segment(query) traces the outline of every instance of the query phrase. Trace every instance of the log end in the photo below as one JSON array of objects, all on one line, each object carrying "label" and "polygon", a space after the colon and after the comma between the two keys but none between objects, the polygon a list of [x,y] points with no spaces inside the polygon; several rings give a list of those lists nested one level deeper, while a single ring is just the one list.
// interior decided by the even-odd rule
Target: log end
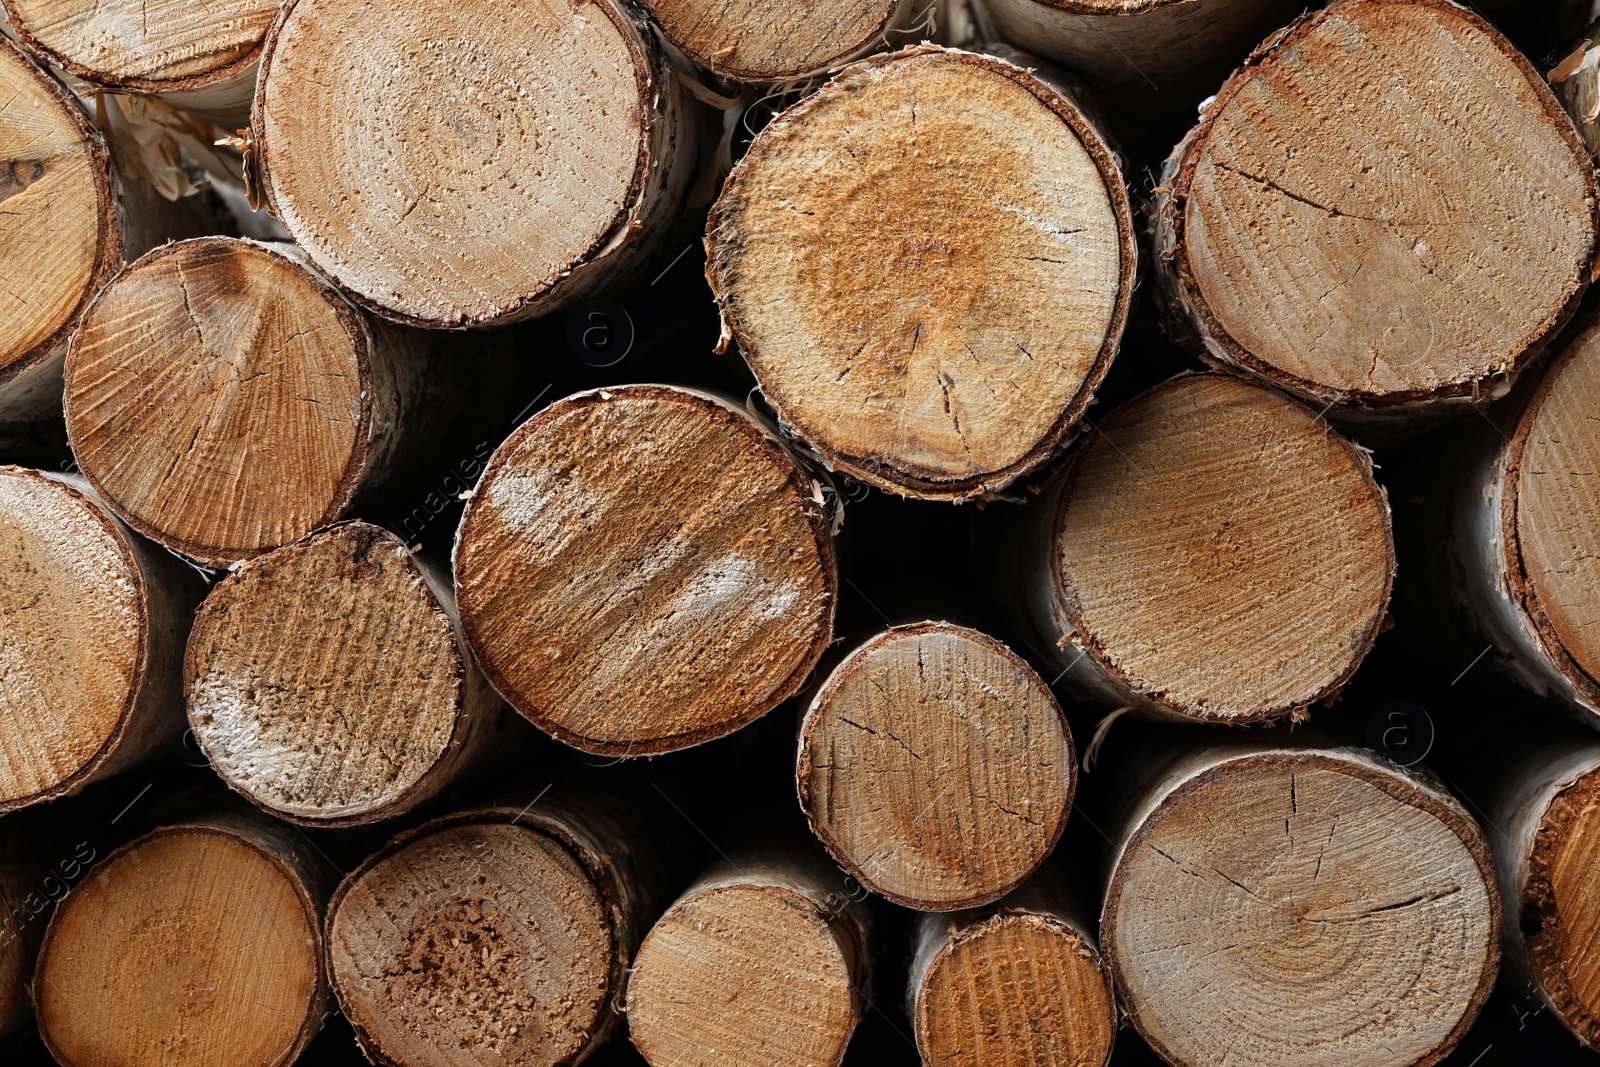
[{"label": "log end", "polygon": [[757,0],[729,4],[726,0],[650,0],[646,5],[667,38],[700,67],[722,77],[755,82],[783,82],[815,75],[873,48],[908,4],[905,0],[873,0],[863,3],[830,0],[798,10]]}]

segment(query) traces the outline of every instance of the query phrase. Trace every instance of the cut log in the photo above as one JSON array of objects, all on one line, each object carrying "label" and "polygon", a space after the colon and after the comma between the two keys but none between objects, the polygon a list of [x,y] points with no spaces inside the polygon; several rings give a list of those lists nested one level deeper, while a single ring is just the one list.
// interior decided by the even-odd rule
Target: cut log
[{"label": "cut log", "polygon": [[106,286],[87,309],[67,359],[65,401],[68,432],[81,470],[111,507],[137,531],[208,566],[221,567],[284,544],[336,520],[383,488],[422,442],[443,407],[439,395],[450,375],[430,372],[426,343],[407,330],[371,322],[342,299],[336,290],[281,248],[230,238],[213,237],[167,245],[144,256]]},{"label": "cut log", "polygon": [[1165,381],[1106,416],[1037,506],[1019,580],[1035,642],[1077,693],[1108,708],[1129,707],[1163,717],[1233,724],[1302,717],[1309,705],[1333,697],[1359,666],[1384,623],[1396,560],[1386,495],[1373,479],[1371,460],[1305,407],[1271,389],[1220,374],[1193,374]]},{"label": "cut log", "polygon": [[108,90],[155,95],[171,106],[204,116],[231,130],[247,124],[263,38],[279,12],[280,0],[217,0],[203,4],[174,0],[157,0],[153,3],[124,0],[4,0],[5,9],[23,44],[75,76]]},{"label": "cut log", "polygon": [[180,662],[200,584],[180,562],[141,542],[95,501],[80,478],[0,466],[0,616],[6,619],[0,638],[0,813],[59,797],[139,763],[182,732]]},{"label": "cut log", "polygon": [[563,787],[553,787],[551,796],[447,816],[399,836],[344,880],[328,908],[329,971],[340,1002],[369,1058],[396,1067],[552,1067],[578,1063],[607,1038],[619,1019],[617,1009],[629,961],[660,901],[652,894],[659,881],[637,841],[614,816],[566,801]]},{"label": "cut log", "polygon": [[921,917],[908,987],[908,1009],[925,1067],[1105,1067],[1110,1058],[1119,1022],[1111,982],[1095,943],[1094,925],[1048,867],[992,908],[949,916],[930,914]]},{"label": "cut log", "polygon": [[45,934],[33,987],[40,1032],[52,1056],[65,1067],[278,1067],[295,1061],[321,1025],[326,1000],[318,910],[325,895],[307,840],[263,818],[231,816],[161,828],[112,853],[62,901]]},{"label": "cut log", "polygon": [[682,208],[697,159],[698,105],[632,5],[612,0],[581,5],[545,0],[513,6],[425,0],[399,8],[370,6],[365,0],[322,0],[289,4],[267,39],[255,105],[247,170],[276,216],[318,267],[361,304],[389,318],[419,326],[452,327],[498,324],[544,314],[609,282],[654,250]]},{"label": "cut log", "polygon": [[665,386],[636,385],[576,394],[535,415],[496,450],[462,518],[455,551],[455,574],[462,622],[484,671],[513,707],[546,732],[584,751],[619,756],[641,756],[688,747],[737,730],[798,691],[831,639],[838,573],[820,489],[750,415],[715,396]]},{"label": "cut log", "polygon": [[1271,381],[1342,417],[1384,424],[1500,395],[1574,313],[1595,263],[1599,204],[1594,170],[1567,117],[1539,74],[1484,20],[1447,0],[1348,0],[1308,16],[1267,42],[1223,88],[1198,125],[1168,159],[1155,207],[1157,271],[1170,300],[1188,317],[1210,359]]},{"label": "cut log", "polygon": [[1600,152],[1600,22],[1587,27],[1570,52],[1548,75],[1552,87],[1579,131],[1580,137],[1592,155]]},{"label": "cut log", "polygon": [[1164,1060],[1182,1067],[1228,1062],[1246,1067],[1309,1067],[1333,1063],[1364,1067],[1428,1067],[1443,1058],[1467,1031],[1493,985],[1499,958],[1500,907],[1488,845],[1476,824],[1446,790],[1357,749],[1297,750],[1255,742],[1191,751],[1131,795],[1101,919],[1101,939],[1126,1016]]},{"label": "cut log", "polygon": [[753,0],[645,0],[666,38],[698,66],[722,77],[749,82],[784,82],[818,75],[882,47],[892,31],[909,27],[927,6],[919,0],[872,0],[866,3],[833,2],[803,7]]},{"label": "cut log", "polygon": [[[626,1006],[632,1042],[654,1067],[838,1067],[865,1006],[870,958],[867,912],[846,896],[846,878],[812,846],[805,848],[775,847],[736,851],[697,880],[654,925],[639,950],[628,984]],[[736,1002],[746,1010],[728,1010]]]},{"label": "cut log", "polygon": [[868,889],[904,906],[933,912],[985,905],[1005,895],[1036,871],[1057,843],[1071,806],[1076,774],[1073,741],[1063,713],[1047,686],[1021,658],[987,635],[941,622],[894,627],[858,647],[835,668],[809,705],[802,725],[797,766],[797,791],[813,830],[838,862]]},{"label": "cut log", "polygon": [[500,702],[474,665],[458,629],[447,571],[413,554],[398,537],[378,527],[359,522],[337,525],[239,566],[209,594],[196,616],[186,658],[185,683],[189,719],[196,741],[218,774],[245,797],[274,815],[307,825],[346,826],[371,823],[403,814],[445,789],[503,737]]},{"label": "cut log", "polygon": [[1120,342],[1136,272],[1136,254],[1127,197],[1116,158],[1067,91],[1002,58],[921,45],[857,63],[767,125],[733,172],[707,223],[707,275],[724,317],[724,342],[735,340],[778,416],[833,467],[890,492],[926,499],[958,500],[991,495],[1058,454],[1073,435]]}]

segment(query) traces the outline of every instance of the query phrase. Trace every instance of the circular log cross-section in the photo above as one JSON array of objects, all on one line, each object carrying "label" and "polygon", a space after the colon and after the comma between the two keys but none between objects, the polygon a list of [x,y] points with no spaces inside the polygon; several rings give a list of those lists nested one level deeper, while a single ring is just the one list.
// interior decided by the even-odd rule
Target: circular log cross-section
[{"label": "circular log cross-section", "polygon": [[213,589],[198,611],[188,647],[185,676],[189,719],[197,742],[218,774],[243,795],[276,816],[310,825],[359,825],[403,814],[449,785],[498,703],[473,666],[457,630],[445,576],[430,575],[396,535],[362,522],[335,526],[241,565]]},{"label": "circular log cross-section", "polygon": [[957,500],[993,493],[1056,455],[1072,435],[1119,345],[1135,277],[1135,248],[1126,192],[1114,156],[1065,93],[1005,59],[921,46],[857,63],[767,125],[732,173],[708,223],[708,276],[726,325],[778,415],[832,466],[888,491],[920,498]]},{"label": "circular log cross-section", "polygon": [[275,215],[317,266],[362,304],[390,319],[433,328],[498,324],[543,313],[582,294],[654,246],[682,205],[696,157],[693,101],[632,8],[618,0],[599,0],[576,7],[564,0],[541,0],[513,5],[418,0],[398,8],[373,6],[364,0],[319,0],[290,5],[267,39],[253,114],[253,168]]},{"label": "circular log cross-section", "polygon": [[0,629],[0,812],[56,798],[127,767],[178,733],[180,692],[178,664],[187,631],[193,584],[180,563],[143,545],[81,489],[82,481],[14,467],[0,467],[0,618],[6,621]]},{"label": "circular log cross-section", "polygon": [[571,746],[602,755],[646,755],[687,747],[737,730],[797,691],[831,639],[838,578],[830,534],[812,485],[788,455],[745,413],[710,395],[662,386],[640,385],[573,395],[531,418],[495,452],[463,516],[454,555],[462,624],[486,674],[509,702],[533,723]]},{"label": "circular log cross-section", "polygon": [[404,367],[416,354],[391,330],[374,330],[334,289],[288,255],[254,242],[229,238],[205,238],[166,245],[144,256],[112,281],[91,304],[71,345],[65,372],[67,425],[75,456],[86,478],[131,527],[173,550],[218,568],[276,547],[340,518],[357,493],[385,474],[413,383]]},{"label": "circular log cross-section", "polygon": [[160,828],[110,855],[62,901],[46,932],[33,986],[41,1035],[58,1063],[73,1067],[281,1067],[295,1062],[321,1023],[326,1000],[316,904],[300,859],[290,850],[286,831],[203,825]]},{"label": "circular log cross-section", "polygon": [[1423,1067],[1439,1062],[1466,1032],[1492,987],[1499,960],[1500,908],[1489,851],[1480,829],[1449,794],[1356,750],[1213,752],[1190,757],[1138,799],[1132,831],[1119,850],[1101,918],[1101,940],[1127,1017],[1165,1060],[1180,1067],[1227,1062],[1245,1067],[1306,1067],[1334,1063],[1352,1067]]},{"label": "circular log cross-section", "polygon": [[1371,648],[1384,620],[1396,564],[1385,492],[1373,480],[1370,459],[1303,406],[1269,388],[1218,374],[1196,374],[1165,381],[1109,414],[1072,461],[1052,511],[1039,580],[1031,584],[1039,616],[1074,687],[1111,706],[1129,705],[1162,715],[1229,723],[1264,721],[1294,714],[1337,692]]},{"label": "circular log cross-section", "polygon": [[1567,117],[1539,74],[1482,18],[1447,0],[1348,0],[1307,17],[1264,47],[1223,87],[1202,121],[1168,161],[1158,205],[1157,257],[1167,288],[1194,322],[1210,355],[1323,405],[1357,414],[1389,409],[1418,414],[1433,402],[1497,396],[1570,317],[1583,294],[1596,256],[1600,202],[1593,168]]},{"label": "circular log cross-section", "polygon": [[885,34],[920,9],[916,0],[871,0],[861,3],[834,1],[801,6],[775,3],[770,0],[647,0],[646,5],[661,26],[663,34],[698,66],[722,77],[755,82],[781,82],[815,75],[870,51],[884,42]]},{"label": "circular log cross-section", "polygon": [[855,650],[836,667],[812,702],[802,724],[796,776],[800,800],[813,829],[836,860],[869,889],[905,907],[945,912],[990,903],[1014,889],[1043,863],[1059,839],[1071,805],[1075,782],[1075,748],[1064,715],[1049,689],[1025,662],[993,639],[977,632],[941,623],[923,623],[889,629]]}]

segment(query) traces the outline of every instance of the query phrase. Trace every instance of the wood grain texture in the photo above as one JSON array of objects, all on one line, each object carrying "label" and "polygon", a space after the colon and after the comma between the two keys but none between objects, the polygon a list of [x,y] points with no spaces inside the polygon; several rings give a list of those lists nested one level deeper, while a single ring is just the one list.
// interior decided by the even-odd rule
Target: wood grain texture
[{"label": "wood grain texture", "polygon": [[921,6],[914,0],[838,0],[805,6],[777,4],[767,0],[648,0],[646,5],[667,38],[698,66],[722,77],[751,82],[780,82],[817,75],[883,46],[890,31],[908,23]]},{"label": "wood grain texture", "polygon": [[90,304],[70,347],[65,369],[65,408],[69,437],[82,472],[125,521],[151,539],[211,566],[223,566],[268,551],[340,518],[361,493],[372,493],[395,471],[403,437],[419,435],[439,386],[431,381],[424,344],[398,328],[372,323],[288,251],[251,241],[213,237],[169,244],[145,255],[113,279]]},{"label": "wood grain texture", "polygon": [[836,468],[893,493],[928,499],[961,499],[991,494],[1060,453],[1118,349],[1136,272],[1136,254],[1126,192],[1116,159],[1084,114],[1064,92],[1009,61],[923,45],[855,64],[768,124],[733,171],[707,223],[707,275],[724,315],[724,337],[737,343],[779,417]]},{"label": "wood grain texture", "polygon": [[179,664],[199,583],[180,563],[140,542],[94,499],[81,479],[14,467],[0,467],[0,652],[0,812],[64,796],[143,760],[181,730]]},{"label": "wood grain texture", "polygon": [[866,910],[846,897],[844,875],[814,849],[772,845],[737,851],[695,881],[653,926],[640,948],[629,980],[626,1004],[632,1042],[654,1067],[837,1067],[864,1010],[868,991],[869,925]]},{"label": "wood grain texture", "polygon": [[1155,210],[1157,263],[1165,290],[1197,330],[1208,356],[1340,411],[1417,414],[1437,401],[1474,401],[1499,395],[1571,316],[1588,282],[1596,251],[1597,203],[1594,171],[1570,123],[1538,73],[1483,19],[1445,0],[1348,0],[1306,17],[1268,41],[1226,85],[1167,163]]},{"label": "wood grain texture", "polygon": [[1441,787],[1356,749],[1301,750],[1256,741],[1189,751],[1131,796],[1101,919],[1101,939],[1127,1018],[1165,1059],[1175,1065],[1230,1064],[1290,1067],[1338,1062],[1353,1067],[1427,1067],[1443,1058],[1467,1031],[1493,984],[1499,959],[1500,905],[1487,843],[1465,810]]},{"label": "wood grain texture", "polygon": [[281,826],[228,816],[211,822],[164,827],[108,855],[61,903],[46,932],[33,987],[41,1034],[54,1059],[67,1067],[286,1067],[297,1059],[321,1023],[326,996],[322,970],[319,887],[300,851],[308,846]]},{"label": "wood grain texture", "polygon": [[196,617],[186,656],[185,690],[190,728],[214,770],[246,798],[279,817],[309,825],[342,826],[365,824],[401,815],[448,787],[501,736],[501,705],[471,659],[459,630],[446,573],[411,553],[398,536],[357,521],[319,532],[239,566],[211,591]]},{"label": "wood grain texture", "polygon": [[357,0],[290,3],[267,39],[255,104],[250,168],[274,213],[318,267],[363,305],[389,318],[421,326],[452,327],[501,323],[542,314],[593,289],[655,248],[682,204],[697,157],[696,105],[632,7],[609,0],[491,5],[427,0],[398,9]]},{"label": "wood grain texture", "polygon": [[819,490],[747,413],[714,396],[664,386],[638,385],[576,394],[536,414],[497,449],[463,516],[454,553],[457,593],[467,637],[494,686],[533,723],[575,748],[617,756],[642,755],[687,747],[732,732],[797,692],[830,640],[839,578]]},{"label": "wood grain texture", "polygon": [[1109,707],[1127,706],[1165,717],[1236,723],[1300,716],[1306,708],[1337,693],[1364,659],[1384,621],[1396,566],[1387,497],[1373,479],[1371,460],[1303,406],[1268,388],[1219,374],[1183,375],[1162,383],[1107,415],[1042,501],[1029,552],[1024,591],[1039,644],[1053,655],[1072,688]]},{"label": "wood grain texture", "polygon": [[989,904],[1013,889],[1037,869],[1058,841],[1071,806],[1076,772],[1072,738],[1061,709],[1044,683],[1022,659],[988,636],[961,627],[932,622],[891,628],[857,648],[834,669],[810,703],[801,727],[796,787],[812,828],[836,860],[868,888],[903,906],[934,912]]}]

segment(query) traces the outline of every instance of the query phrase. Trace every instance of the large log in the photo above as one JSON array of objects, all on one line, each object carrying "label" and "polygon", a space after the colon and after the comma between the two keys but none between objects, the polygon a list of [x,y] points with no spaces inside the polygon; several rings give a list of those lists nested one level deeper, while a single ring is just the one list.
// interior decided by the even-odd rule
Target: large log
[{"label": "large log", "polygon": [[1066,88],[995,56],[920,46],[854,64],[765,127],[734,170],[707,222],[707,275],[724,317],[724,342],[735,341],[781,420],[815,449],[830,466],[897,494],[947,501],[990,495],[1059,454],[1073,435],[1120,342],[1136,274],[1136,252],[1126,190],[1113,152]]},{"label": "large log", "polygon": [[1109,708],[1131,707],[1161,717],[1237,724],[1303,717],[1310,705],[1334,697],[1366,656],[1384,623],[1396,563],[1388,506],[1367,454],[1345,441],[1309,409],[1273,390],[1226,375],[1200,374],[1171,378],[1108,414],[1033,509],[1015,581],[1033,642],[1078,693]]},{"label": "large log", "polygon": [[1347,0],[1308,16],[1268,41],[1222,88],[1200,123],[1167,160],[1155,207],[1158,281],[1198,336],[1209,359],[1272,382],[1353,423],[1395,429],[1398,421],[1499,396],[1575,312],[1595,263],[1600,207],[1593,167],[1566,115],[1537,71],[1487,22],[1447,0]]},{"label": "large log", "polygon": [[178,735],[182,729],[180,659],[201,584],[183,564],[136,538],[96,501],[80,478],[0,466],[0,616],[6,620],[0,638],[0,813],[59,797],[140,763]]},{"label": "large log", "polygon": [[316,266],[365,307],[394,320],[435,328],[498,324],[546,313],[609,282],[657,248],[683,204],[698,157],[697,104],[633,6],[613,0],[581,5],[546,0],[513,6],[433,0],[384,9],[359,0],[289,3],[266,40],[246,166],[264,200]]},{"label": "large log", "polygon": [[909,28],[929,6],[922,0],[870,0],[866,3],[840,2],[794,6],[763,0],[646,0],[646,5],[668,39],[699,67],[723,77],[748,82],[787,82],[819,75],[883,46],[891,33]]}]

